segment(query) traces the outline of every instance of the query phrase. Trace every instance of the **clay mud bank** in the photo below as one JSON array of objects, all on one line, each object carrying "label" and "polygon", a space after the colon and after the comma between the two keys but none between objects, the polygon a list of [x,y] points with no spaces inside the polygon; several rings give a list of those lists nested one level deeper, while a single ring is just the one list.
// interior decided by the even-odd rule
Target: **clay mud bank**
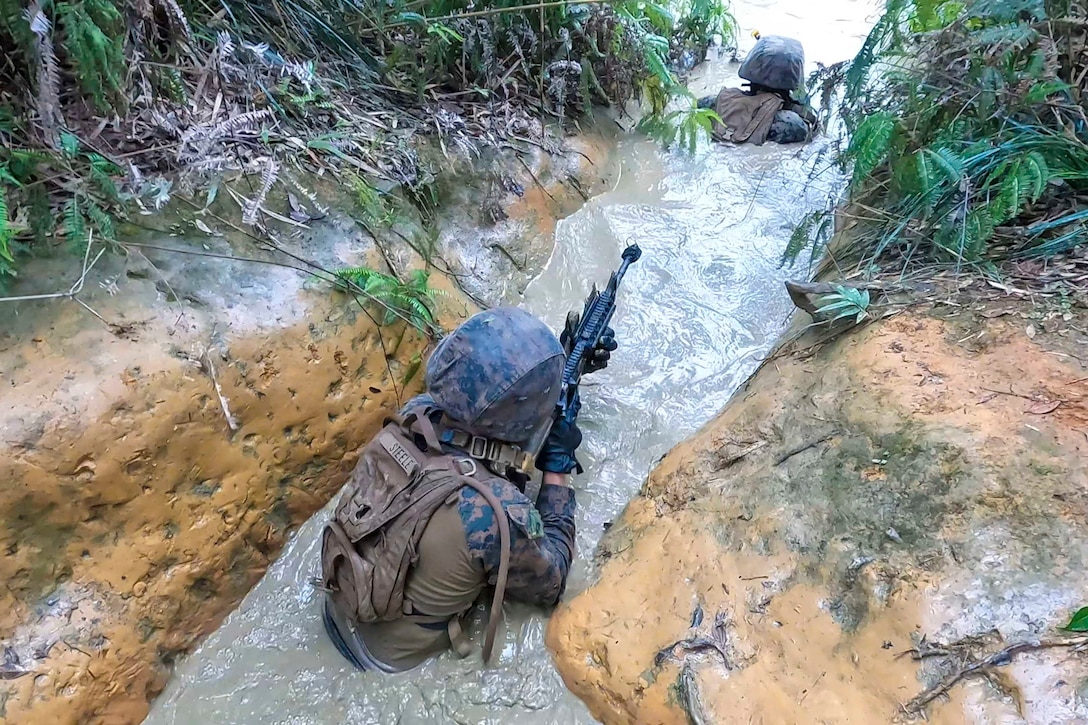
[{"label": "clay mud bank", "polygon": [[[920,716],[943,723],[1074,723],[1088,719],[1088,660],[1069,645],[1085,639],[1057,631],[1087,599],[1082,575],[1088,554],[1088,369],[1083,310],[1069,321],[1024,302],[1002,299],[908,310],[819,346],[814,331],[771,355],[717,418],[663,459],[599,547],[600,580],[554,614],[546,634],[565,682],[604,723],[894,722]],[[1029,647],[957,679],[963,669],[1020,642]]]},{"label": "clay mud bank", "polygon": [[[418,388],[420,376],[413,374],[430,341],[401,322],[381,329],[348,297],[292,269],[129,246],[126,254],[107,253],[90,269],[80,297],[100,318],[70,300],[9,304],[0,337],[0,445],[1,575],[0,636],[4,646],[4,679],[0,684],[0,719],[7,722],[136,723],[168,680],[174,659],[215,628],[262,575],[292,531],[335,495],[353,466],[355,452],[392,408]],[[439,317],[449,327],[475,309],[475,299],[491,304],[513,301],[550,256],[554,224],[604,187],[610,173],[611,138],[586,133],[551,157],[538,149],[455,165],[448,172],[435,261],[430,283],[441,290]],[[341,191],[328,217],[284,239],[291,252],[329,268],[390,262],[401,274],[424,263],[407,245],[378,247],[350,218]],[[131,240],[168,248],[272,259],[243,236],[206,216],[201,232],[189,222],[161,234],[143,233]],[[25,267],[15,295],[68,289],[80,272],[79,259],[36,260]],[[144,221],[165,227],[168,219],[156,215]],[[323,184],[335,196],[335,182]]]}]

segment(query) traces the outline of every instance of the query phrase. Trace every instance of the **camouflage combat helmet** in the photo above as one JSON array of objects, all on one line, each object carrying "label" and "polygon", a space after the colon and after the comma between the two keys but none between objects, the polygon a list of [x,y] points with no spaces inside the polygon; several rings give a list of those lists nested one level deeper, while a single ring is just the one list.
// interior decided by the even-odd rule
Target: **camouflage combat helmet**
[{"label": "camouflage combat helmet", "polygon": [[428,360],[425,380],[428,394],[435,404],[470,433],[510,442],[522,442],[528,439],[538,424],[553,411],[560,394],[560,381],[565,360],[563,349],[553,332],[542,322],[520,308],[502,307],[479,313],[468,319],[441,342]]},{"label": "camouflage combat helmet", "polygon": [[748,54],[738,71],[738,75],[751,83],[778,90],[791,91],[799,89],[802,85],[804,69],[804,52],[801,43],[794,39],[778,36],[761,36]]}]

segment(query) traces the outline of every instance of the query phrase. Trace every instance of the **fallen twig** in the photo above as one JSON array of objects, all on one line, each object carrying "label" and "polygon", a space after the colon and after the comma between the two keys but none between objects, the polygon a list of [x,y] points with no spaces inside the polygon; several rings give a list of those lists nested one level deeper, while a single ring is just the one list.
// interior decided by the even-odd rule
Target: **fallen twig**
[{"label": "fallen twig", "polygon": [[83,289],[87,275],[96,264],[106,251],[106,247],[101,248],[92,260],[89,255],[93,244],[93,232],[89,232],[86,250],[84,256],[81,274],[67,292],[47,293],[43,294],[0,297],[0,302],[14,302],[59,299],[65,298],[70,299],[82,307],[108,327],[111,331],[116,333],[120,328],[107,320],[99,313],[78,297]]},{"label": "fallen twig", "polygon": [[685,662],[678,680],[678,688],[680,692],[681,705],[687,715],[690,725],[709,725],[713,722],[707,716],[693,666]]},{"label": "fallen twig", "polygon": [[561,207],[560,203],[555,198],[542,183],[526,162],[521,157],[520,153],[515,153],[515,157],[529,174],[536,184],[541,190],[557,207]]},{"label": "fallen twig", "polygon": [[[917,715],[933,700],[945,694],[966,677],[984,674],[988,669],[1009,664],[1016,655],[1026,652],[1057,648],[1068,648],[1079,652],[1088,646],[1088,635],[1042,639],[1032,642],[1022,642],[1011,645],[980,660],[967,663],[932,686],[922,691],[903,706],[908,714]],[[933,656],[931,652],[913,654],[914,659],[919,660],[926,656]],[[941,649],[952,649],[955,645],[950,645]]]},{"label": "fallen twig", "polygon": [[826,674],[826,670],[820,674],[808,688],[804,690],[801,696],[798,701],[798,704],[802,704],[807,696],[812,690],[822,679]]},{"label": "fallen twig", "polygon": [[754,443],[734,454],[720,456],[719,460],[714,470],[719,471],[729,467],[738,461],[768,445],[767,440],[761,440]]},{"label": "fallen twig", "polygon": [[1038,398],[1027,395],[1017,393],[1011,388],[1007,391],[992,389],[980,385],[981,389],[991,393],[1024,399],[1036,403],[1041,402]]},{"label": "fallen twig", "polygon": [[776,459],[775,466],[780,465],[794,456],[831,439],[839,432],[835,430],[823,436],[790,449]]},{"label": "fallen twig", "polygon": [[227,399],[217,378],[208,348],[205,348],[201,359],[212,381],[228,425],[232,431],[236,431],[240,428],[237,419],[231,414]]}]

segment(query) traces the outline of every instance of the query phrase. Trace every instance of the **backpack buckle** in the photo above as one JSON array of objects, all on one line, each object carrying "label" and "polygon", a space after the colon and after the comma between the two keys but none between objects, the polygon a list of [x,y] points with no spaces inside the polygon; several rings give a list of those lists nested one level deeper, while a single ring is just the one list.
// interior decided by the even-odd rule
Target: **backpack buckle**
[{"label": "backpack buckle", "polygon": [[490,440],[481,436],[472,436],[469,445],[469,454],[474,458],[479,459],[483,459],[487,458],[488,451]]},{"label": "backpack buckle", "polygon": [[477,465],[474,459],[468,458],[457,458],[453,460],[462,475],[467,476],[474,476],[477,472]]},{"label": "backpack buckle", "polygon": [[480,436],[472,436],[469,445],[469,453],[473,458],[488,461],[496,460],[499,456],[502,450],[503,445],[501,442]]}]

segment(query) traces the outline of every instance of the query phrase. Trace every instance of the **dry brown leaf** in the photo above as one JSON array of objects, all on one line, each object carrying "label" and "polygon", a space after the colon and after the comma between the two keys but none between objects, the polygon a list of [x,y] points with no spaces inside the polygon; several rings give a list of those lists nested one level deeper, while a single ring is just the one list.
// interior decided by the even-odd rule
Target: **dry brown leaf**
[{"label": "dry brown leaf", "polygon": [[1046,415],[1056,410],[1061,405],[1062,401],[1043,401],[1034,405],[1026,411],[1028,414],[1037,415]]}]

